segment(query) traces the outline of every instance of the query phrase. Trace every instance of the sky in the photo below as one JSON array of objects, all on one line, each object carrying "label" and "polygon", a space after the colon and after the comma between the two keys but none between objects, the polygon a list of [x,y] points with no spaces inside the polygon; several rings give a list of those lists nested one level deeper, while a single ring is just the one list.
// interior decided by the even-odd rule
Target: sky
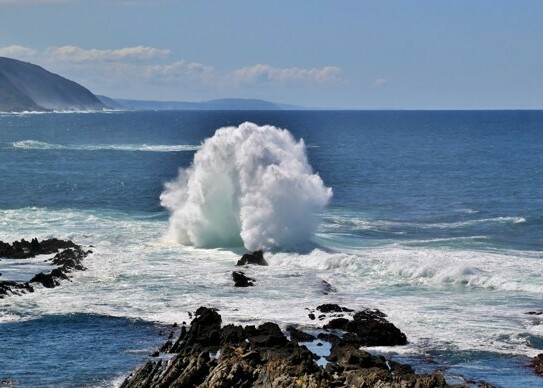
[{"label": "sky", "polygon": [[340,109],[543,109],[543,0],[377,0],[373,1],[359,0],[275,0],[271,1],[245,0],[0,0],[0,55],[34,63],[83,85],[95,93],[117,98],[187,101],[202,101],[219,98],[254,98],[294,105]]}]

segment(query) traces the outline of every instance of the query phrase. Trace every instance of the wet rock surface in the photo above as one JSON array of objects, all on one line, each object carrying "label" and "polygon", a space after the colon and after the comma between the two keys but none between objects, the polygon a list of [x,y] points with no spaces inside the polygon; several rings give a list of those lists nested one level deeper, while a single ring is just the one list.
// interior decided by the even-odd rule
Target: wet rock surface
[{"label": "wet rock surface", "polygon": [[540,376],[543,376],[543,353],[541,353],[537,355],[537,356],[533,358],[532,363],[533,368],[536,374]]},{"label": "wet rock surface", "polygon": [[236,287],[245,287],[254,286],[254,283],[255,279],[246,276],[244,272],[238,271],[234,271],[232,274],[233,279],[235,284],[233,285]]},{"label": "wet rock surface", "polygon": [[37,282],[47,288],[53,288],[59,285],[61,280],[70,280],[68,274],[73,271],[78,270],[86,270],[81,261],[93,251],[89,250],[85,251],[78,245],[69,240],[50,239],[39,241],[35,238],[29,242],[23,239],[12,243],[6,243],[0,240],[0,258],[22,260],[36,257],[40,255],[46,255],[55,254],[53,258],[49,259],[50,265],[54,267],[51,271],[46,273],[42,272],[35,274],[28,282],[19,282],[8,280],[0,281],[0,299],[10,295],[21,295],[30,292],[34,292],[34,287]]},{"label": "wet rock surface", "polygon": [[448,387],[442,374],[417,375],[411,367],[366,352],[332,332],[327,334],[333,339],[331,352],[326,367],[319,366],[315,361],[317,357],[307,348],[298,344],[308,339],[301,330],[289,326],[291,340],[287,339],[277,324],[269,322],[256,326],[221,325],[222,319],[217,310],[201,307],[196,312],[190,327],[182,327],[173,345],[164,347],[167,353],[161,353],[157,359],[150,360],[129,376],[122,384],[122,388],[137,387],[382,387]]},{"label": "wet rock surface", "polygon": [[256,265],[267,266],[268,264],[263,255],[263,251],[259,250],[252,253],[248,253],[243,255],[238,261],[236,265],[239,266],[247,265],[251,264],[252,265]]}]

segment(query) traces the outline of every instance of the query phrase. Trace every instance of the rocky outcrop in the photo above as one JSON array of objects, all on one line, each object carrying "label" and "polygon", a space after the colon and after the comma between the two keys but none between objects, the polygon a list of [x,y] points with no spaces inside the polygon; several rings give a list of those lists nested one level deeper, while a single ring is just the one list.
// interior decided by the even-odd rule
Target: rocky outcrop
[{"label": "rocky outcrop", "polygon": [[85,251],[78,245],[68,240],[51,239],[39,241],[35,238],[29,242],[23,239],[10,244],[0,241],[0,258],[4,258],[22,260],[42,255],[56,254],[48,260],[54,268],[50,272],[46,273],[41,272],[32,277],[28,282],[17,282],[9,280],[0,281],[0,298],[10,295],[21,295],[28,292],[34,292],[34,288],[33,284],[38,283],[47,288],[53,288],[59,285],[61,280],[70,280],[68,274],[75,270],[86,270],[81,261],[93,251],[89,250]]},{"label": "rocky outcrop", "polygon": [[256,281],[254,279],[246,276],[244,272],[238,271],[234,271],[232,274],[233,279],[235,283],[234,286],[237,287],[247,287],[252,286],[255,284],[252,282]]},{"label": "rocky outcrop", "polygon": [[68,240],[61,240],[53,238],[39,242],[35,237],[30,242],[24,239],[16,241],[11,244],[0,241],[0,257],[9,258],[21,259],[34,257],[41,254],[50,254],[59,252],[60,249],[74,248],[78,250],[79,246]]},{"label": "rocky outcrop", "polygon": [[291,340],[287,339],[277,324],[268,322],[257,327],[228,325],[221,327],[221,317],[216,310],[200,307],[197,311],[189,329],[182,327],[178,338],[167,354],[162,354],[160,359],[149,361],[129,376],[122,384],[122,388],[149,387],[366,387],[444,387],[448,386],[441,374],[425,375],[417,375],[411,367],[360,350],[355,346],[329,331],[329,335],[333,337],[332,348],[326,367],[319,366],[315,361],[318,357],[306,347],[299,345],[296,339],[302,337],[298,329],[290,330]]},{"label": "rocky outcrop", "polygon": [[263,251],[259,250],[252,253],[248,253],[243,255],[238,261],[236,265],[239,266],[246,265],[250,264],[255,265],[267,266],[268,264],[263,255]]},{"label": "rocky outcrop", "polygon": [[407,337],[397,327],[385,319],[386,315],[378,310],[371,310],[368,309],[354,313],[352,320],[343,317],[330,320],[328,324],[323,327],[327,329],[346,331],[349,334],[345,336],[350,344],[357,346],[395,346],[407,344]]}]

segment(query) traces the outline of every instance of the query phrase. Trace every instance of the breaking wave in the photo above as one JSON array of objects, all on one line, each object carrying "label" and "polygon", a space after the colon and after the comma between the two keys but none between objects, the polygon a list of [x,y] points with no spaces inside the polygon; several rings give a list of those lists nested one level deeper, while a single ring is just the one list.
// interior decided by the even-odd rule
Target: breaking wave
[{"label": "breaking wave", "polygon": [[39,150],[71,150],[94,151],[106,150],[119,151],[135,151],[158,152],[173,152],[194,151],[199,149],[200,145],[158,145],[136,144],[57,144],[44,142],[33,140],[24,140],[11,143],[12,148]]},{"label": "breaking wave", "polygon": [[221,128],[203,143],[202,147],[195,155],[191,168],[181,169],[176,180],[167,184],[160,198],[161,204],[171,211],[169,238],[176,241],[201,247],[211,247],[244,246],[248,249],[294,249],[303,247],[311,238],[318,224],[318,215],[328,203],[332,195],[332,190],[326,187],[318,174],[314,174],[308,162],[304,140],[296,141],[288,131],[271,126],[259,126],[248,122],[236,127]]}]

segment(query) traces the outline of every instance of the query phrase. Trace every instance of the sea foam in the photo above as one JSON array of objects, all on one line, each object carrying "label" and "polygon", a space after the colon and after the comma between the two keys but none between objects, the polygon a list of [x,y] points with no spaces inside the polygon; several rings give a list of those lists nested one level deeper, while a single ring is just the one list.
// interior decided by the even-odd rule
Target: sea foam
[{"label": "sea foam", "polygon": [[314,174],[308,161],[303,140],[296,141],[288,131],[271,126],[260,126],[246,122],[237,127],[229,127],[218,129],[213,137],[205,140],[201,148],[195,155],[192,165],[187,169],[181,169],[176,180],[167,184],[160,198],[162,205],[171,211],[169,238],[176,241],[201,247],[228,247],[244,245],[248,249],[297,249],[307,244],[318,225],[318,215],[328,203],[332,195],[332,190],[326,187],[318,174]]},{"label": "sea foam", "polygon": [[24,140],[11,143],[12,148],[35,150],[64,150],[87,151],[131,151],[154,152],[176,152],[195,151],[199,149],[199,145],[189,145],[185,144],[171,145],[127,144],[57,144],[44,142],[33,140]]}]

